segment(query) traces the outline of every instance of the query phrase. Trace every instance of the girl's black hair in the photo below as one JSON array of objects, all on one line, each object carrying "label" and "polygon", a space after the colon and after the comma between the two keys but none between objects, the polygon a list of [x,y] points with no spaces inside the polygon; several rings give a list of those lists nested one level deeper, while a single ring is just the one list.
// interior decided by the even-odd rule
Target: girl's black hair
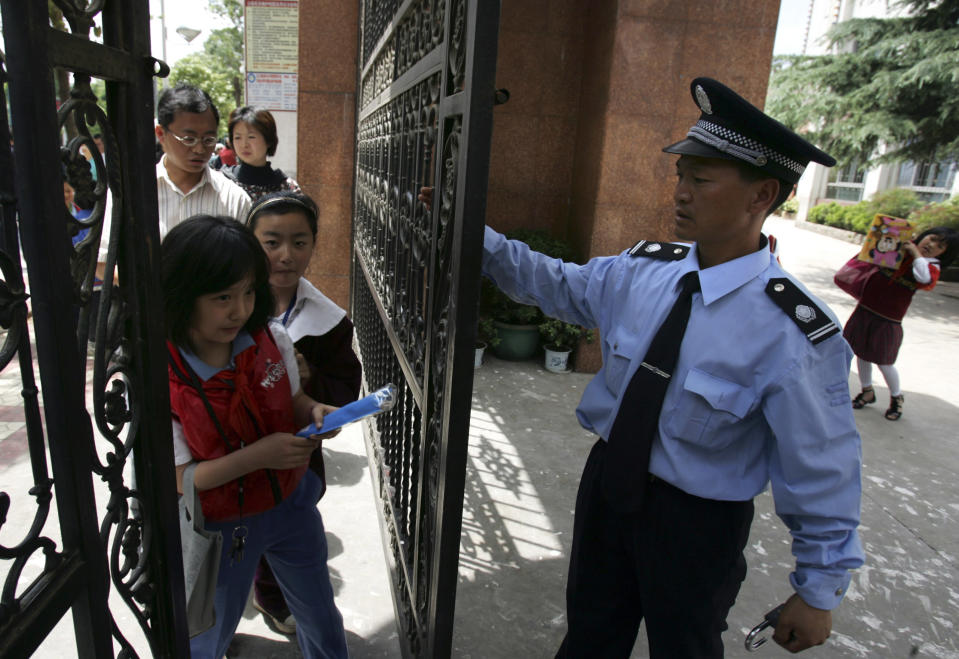
[{"label": "girl's black hair", "polygon": [[318,207],[311,197],[302,193],[286,190],[265,195],[255,202],[246,219],[246,225],[251,231],[255,231],[258,218],[262,215],[280,215],[290,213],[302,213],[305,217],[312,234],[315,240],[318,229]]},{"label": "girl's black hair", "polygon": [[946,244],[946,249],[938,258],[942,270],[948,267],[959,254],[959,231],[946,227],[932,227],[919,234],[913,241],[917,245],[928,235],[940,236]]},{"label": "girl's black hair", "polygon": [[274,300],[269,284],[269,264],[266,254],[252,232],[233,218],[222,216],[197,215],[187,219],[170,230],[161,245],[161,280],[167,338],[177,345],[189,347],[189,331],[196,300],[201,296],[225,290],[248,276],[252,276],[255,299],[253,312],[244,327],[249,333],[266,326],[273,310]]}]

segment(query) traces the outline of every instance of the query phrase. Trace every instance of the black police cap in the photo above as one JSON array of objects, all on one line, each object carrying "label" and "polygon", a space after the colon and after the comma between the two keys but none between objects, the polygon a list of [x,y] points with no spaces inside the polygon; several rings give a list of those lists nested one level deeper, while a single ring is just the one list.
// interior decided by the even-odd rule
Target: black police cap
[{"label": "black police cap", "polygon": [[831,167],[836,160],[751,104],[732,90],[716,80],[701,77],[693,80],[690,87],[692,96],[701,111],[700,119],[689,131],[685,139],[663,148],[664,152],[714,158],[743,161],[772,176],[793,183],[797,182],[811,160]]}]

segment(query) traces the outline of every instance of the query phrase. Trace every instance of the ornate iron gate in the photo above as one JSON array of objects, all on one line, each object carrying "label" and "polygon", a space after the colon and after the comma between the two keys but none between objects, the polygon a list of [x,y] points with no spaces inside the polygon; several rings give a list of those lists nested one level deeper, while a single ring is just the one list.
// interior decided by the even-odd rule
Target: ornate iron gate
[{"label": "ornate iron gate", "polygon": [[[366,0],[362,2],[353,237],[352,310],[368,388],[392,382],[399,387],[399,401],[390,413],[378,417],[365,428],[380,498],[382,526],[405,656],[445,657],[450,655],[470,411],[476,315],[487,184],[499,14],[499,0]],[[421,187],[434,187],[432,208],[416,200]]]},{"label": "ornate iron gate", "polygon": [[[0,527],[14,514],[30,522],[4,532],[17,543],[0,545],[0,566],[6,570],[0,602],[0,657],[31,655],[68,610],[72,610],[79,657],[137,656],[136,643],[154,656],[188,657],[167,387],[158,280],[159,243],[152,129],[153,76],[167,67],[150,57],[148,0],[0,0],[7,53],[0,74],[9,80],[10,121],[0,87],[0,200],[3,212],[0,245],[0,324],[3,328],[0,367],[6,370],[17,356],[23,384],[23,413],[33,477],[34,512],[21,500],[11,511],[11,501],[27,492],[0,491]],[[98,305],[95,282],[100,240],[106,208],[112,208],[112,229]],[[64,208],[63,178],[94,207],[90,218],[78,221]],[[44,434],[28,331],[27,296],[32,310],[42,394]],[[73,71],[72,88],[57,110],[54,73]],[[88,333],[93,325],[91,412],[87,413]],[[105,79],[106,113],[99,108],[91,87],[92,77]],[[47,525],[53,495],[56,499],[60,544]],[[110,609],[111,584],[115,598],[127,605],[122,618]],[[18,236],[28,269],[29,296],[25,295]],[[107,483],[98,511],[93,475]],[[43,568],[30,580],[30,560],[42,555]],[[61,13],[65,21],[61,30],[51,26],[51,16]],[[100,132],[106,151],[101,156],[92,136]],[[97,20],[103,43],[90,39]],[[15,155],[8,149],[11,121]]]}]

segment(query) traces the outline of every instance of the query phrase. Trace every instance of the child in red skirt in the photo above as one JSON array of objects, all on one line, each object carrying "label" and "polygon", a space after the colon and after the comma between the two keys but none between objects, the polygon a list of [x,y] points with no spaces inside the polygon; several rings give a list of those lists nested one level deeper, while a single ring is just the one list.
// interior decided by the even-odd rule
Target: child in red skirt
[{"label": "child in red skirt", "polygon": [[901,417],[904,399],[898,373],[894,366],[903,336],[901,322],[917,289],[931,290],[938,280],[941,270],[947,267],[959,252],[959,232],[945,227],[935,227],[922,232],[915,240],[904,244],[905,258],[896,270],[880,268],[868,279],[859,302],[845,325],[843,334],[857,356],[857,364],[862,390],[852,401],[853,408],[858,409],[876,402],[876,395],[872,385],[872,363],[877,364],[890,391],[890,404],[885,413],[886,420],[897,420]]}]

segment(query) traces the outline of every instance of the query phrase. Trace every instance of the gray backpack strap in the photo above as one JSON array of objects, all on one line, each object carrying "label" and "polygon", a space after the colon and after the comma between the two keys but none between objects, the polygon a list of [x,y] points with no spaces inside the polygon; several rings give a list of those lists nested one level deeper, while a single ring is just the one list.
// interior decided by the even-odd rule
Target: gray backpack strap
[{"label": "gray backpack strap", "polygon": [[195,531],[200,532],[204,530],[205,519],[197,490],[196,490],[194,481],[196,462],[191,462],[186,468],[183,473],[183,494],[185,506]]}]

